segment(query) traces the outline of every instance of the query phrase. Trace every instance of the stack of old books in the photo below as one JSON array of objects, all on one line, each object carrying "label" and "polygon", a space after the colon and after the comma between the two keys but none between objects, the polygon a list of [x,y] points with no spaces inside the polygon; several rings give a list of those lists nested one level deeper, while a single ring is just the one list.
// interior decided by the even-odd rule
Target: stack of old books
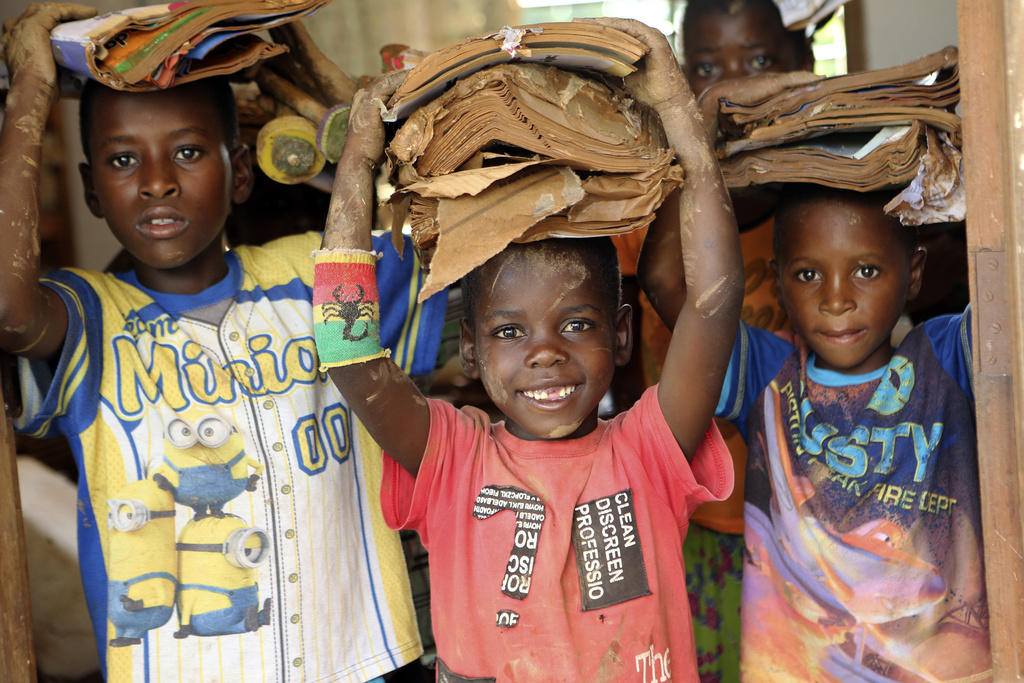
[{"label": "stack of old books", "polygon": [[[948,221],[962,213],[962,188],[959,182],[960,117],[953,111],[960,99],[956,48],[951,47],[901,66],[828,78],[800,78],[788,75],[753,83],[748,78],[711,87],[702,97],[702,107],[716,118],[717,134],[716,147],[727,186],[733,187],[780,182],[809,182],[860,191],[909,187],[916,202],[929,201],[936,212],[949,214]],[[911,205],[904,222],[915,222]]]},{"label": "stack of old books", "polygon": [[[234,85],[243,142],[255,148],[257,162],[266,175],[277,182],[289,184],[314,180],[328,161],[337,162],[347,129],[348,106],[358,85],[320,51],[300,21],[330,0],[192,0],[144,6],[108,13],[90,19],[60,24],[51,33],[51,47],[58,64],[80,77],[95,80],[120,91],[143,91],[167,88],[203,78],[247,72]],[[256,34],[268,29],[269,41]],[[249,68],[266,59],[258,68]]]},{"label": "stack of old books", "polygon": [[[429,270],[422,297],[441,289],[500,251],[511,241],[528,241],[553,236],[588,236],[617,234],[648,225],[664,198],[682,182],[682,173],[666,143],[656,116],[638,106],[618,85],[596,72],[570,71],[560,67],[595,67],[616,76],[631,72],[644,46],[627,34],[594,24],[574,23],[526,27],[471,39],[428,56],[413,69],[388,106],[397,117],[411,111],[387,147],[395,192],[390,199],[396,228],[409,219],[414,242]],[[442,94],[413,110],[407,103],[421,104],[441,80],[451,87]]]},{"label": "stack of old books", "polygon": [[111,12],[89,19],[61,24],[51,32],[51,44],[57,62],[73,72],[120,90],[147,90],[162,88],[208,76],[233,73],[286,50],[285,46],[262,39],[257,32],[309,15],[330,0],[191,0],[145,6]]}]

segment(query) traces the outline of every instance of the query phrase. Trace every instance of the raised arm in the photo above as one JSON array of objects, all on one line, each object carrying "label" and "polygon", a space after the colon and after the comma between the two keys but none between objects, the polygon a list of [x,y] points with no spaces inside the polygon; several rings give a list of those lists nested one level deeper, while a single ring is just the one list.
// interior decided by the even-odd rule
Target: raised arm
[{"label": "raised arm", "polygon": [[[366,252],[372,248],[371,233],[375,200],[374,179],[384,146],[384,129],[380,114],[380,104],[397,88],[404,76],[404,72],[395,72],[378,79],[370,88],[358,91],[354,97],[345,144],[337,167],[322,248],[342,255]],[[416,475],[426,446],[429,427],[429,411],[424,398],[410,378],[386,356],[330,367],[328,372],[347,402],[380,446],[407,470]],[[324,362],[325,349],[318,332],[318,347]],[[332,282],[330,288],[346,286],[352,282]],[[316,288],[323,288],[318,269]]]},{"label": "raised arm", "polygon": [[67,328],[67,312],[57,293],[39,284],[39,171],[42,155],[42,140],[50,110],[58,95],[56,69],[50,46],[49,33],[58,23],[93,16],[97,11],[82,4],[30,4],[4,35],[4,55],[9,69],[11,85],[6,100],[0,138],[0,226],[4,247],[0,263],[0,348],[16,355],[39,358],[53,358],[62,348]]},{"label": "raised arm", "polygon": [[[653,227],[643,251],[681,247],[683,273],[662,270],[662,276],[669,278],[664,289],[652,292],[656,307],[660,293],[675,290],[679,307],[669,348],[662,370],[658,398],[667,421],[687,457],[693,457],[712,416],[720,392],[739,316],[743,290],[743,268],[735,219],[714,153],[693,95],[663,34],[641,23],[622,19],[597,19],[593,21],[616,27],[644,41],[650,48],[638,71],[625,81],[635,99],[653,108],[659,115],[668,138],[684,170],[684,187],[678,199],[671,197],[660,213],[678,212],[677,223],[669,219]],[[663,231],[674,222],[678,227],[678,238]],[[671,257],[678,263],[678,252]]]}]

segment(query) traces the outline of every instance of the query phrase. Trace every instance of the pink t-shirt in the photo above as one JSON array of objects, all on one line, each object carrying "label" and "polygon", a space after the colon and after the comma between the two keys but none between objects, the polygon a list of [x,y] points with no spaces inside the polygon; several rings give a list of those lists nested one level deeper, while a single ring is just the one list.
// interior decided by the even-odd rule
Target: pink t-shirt
[{"label": "pink t-shirt", "polygon": [[652,681],[696,678],[695,654],[681,550],[691,512],[702,502],[728,497],[734,484],[731,457],[712,423],[692,463],[688,464],[661,413],[656,386],[648,389],[634,407],[579,439],[528,442],[510,435],[501,424],[490,425],[485,413],[473,408],[456,409],[446,402],[430,400],[431,429],[425,456],[416,479],[386,456],[381,494],[385,520],[393,527],[417,529],[430,554],[432,617],[441,670],[450,676],[518,680]]}]

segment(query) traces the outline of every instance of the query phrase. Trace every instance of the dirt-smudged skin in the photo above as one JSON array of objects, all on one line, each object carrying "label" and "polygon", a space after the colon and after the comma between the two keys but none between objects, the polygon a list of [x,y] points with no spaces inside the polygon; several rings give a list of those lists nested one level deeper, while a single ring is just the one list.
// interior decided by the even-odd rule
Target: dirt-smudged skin
[{"label": "dirt-smudged skin", "polygon": [[0,206],[0,234],[3,240],[5,265],[0,271],[0,349],[36,357],[50,357],[62,345],[65,316],[62,304],[39,286],[39,175],[42,152],[42,141],[50,111],[57,98],[57,72],[50,48],[50,32],[58,23],[91,17],[96,14],[95,8],[70,3],[32,4],[26,6],[20,17],[8,21],[3,38],[3,54],[8,67],[10,88],[5,103],[0,145],[0,186],[3,190]]},{"label": "dirt-smudged skin", "polygon": [[[735,336],[743,283],[735,221],[696,106],[664,35],[637,22],[603,19],[594,22],[629,32],[650,50],[626,84],[632,98],[661,117],[666,137],[686,175],[675,233],[677,263],[687,254],[686,274],[677,264],[666,285],[674,295],[687,284],[693,296],[681,300],[663,384],[628,416],[602,426],[596,412],[617,368],[629,361],[631,345],[630,309],[620,305],[616,254],[608,240],[554,239],[510,246],[462,278],[467,311],[460,328],[460,353],[466,375],[479,379],[504,420],[504,427],[485,425],[486,417],[471,408],[461,414],[432,402],[426,409],[414,385],[391,380],[397,369],[388,358],[331,369],[330,374],[361,421],[395,461],[418,479],[413,501],[395,498],[408,524],[433,538],[432,561],[445,557],[435,585],[450,611],[435,612],[440,660],[460,674],[518,680],[618,680],[637,677],[645,657],[679,680],[696,675],[686,646],[685,578],[680,564],[682,512],[695,498],[674,506],[646,487],[653,473],[683,468],[707,437],[719,444],[711,457],[722,456],[724,448],[708,428],[729,355],[725,340]],[[372,201],[369,169],[379,154],[377,128],[371,126],[346,142],[334,189],[337,206],[352,206],[353,212],[333,211],[323,247],[364,250],[372,221],[363,208]],[[581,579],[572,534],[615,527],[611,522],[578,521],[591,518],[589,502],[619,519],[630,540],[603,547],[627,548],[610,561],[653,570],[659,581],[613,579],[589,569]],[[523,544],[496,549],[486,519],[514,520],[500,512],[526,500],[514,519]],[[585,450],[599,427],[644,444],[608,445],[611,461]],[[519,612],[552,627],[555,642],[527,642]],[[667,546],[643,546],[632,538],[639,511]],[[517,601],[496,614],[478,608],[491,588]],[[488,584],[475,572],[495,561],[508,581]],[[618,470],[617,453],[632,463],[652,459],[635,478]],[[644,609],[664,603],[681,603],[683,610],[647,617]],[[537,458],[504,459],[502,451],[550,455],[551,469]],[[466,483],[460,466],[503,480]],[[727,460],[723,460],[714,495],[731,486]],[[554,574],[533,577],[533,558],[548,571],[556,556]],[[645,500],[633,509],[634,490]],[[641,605],[654,586],[659,594]],[[646,418],[660,415],[664,422],[648,423]],[[357,96],[353,111],[367,102]],[[442,480],[457,489],[439,489]],[[464,611],[460,599],[474,602]]]},{"label": "dirt-smudged skin", "polygon": [[[586,353],[598,360],[598,367],[613,368],[618,361],[612,323],[618,314],[618,288],[611,289],[608,279],[596,277],[595,272],[605,269],[591,252],[574,248],[583,243],[569,239],[556,239],[513,245],[486,262],[472,275],[472,324],[469,333],[473,354],[467,370],[480,378],[488,395],[505,417],[509,432],[526,439],[562,439],[588,432],[596,423],[596,409],[610,376],[591,376],[581,365],[581,345],[585,339]],[[599,333],[579,335],[573,327],[601,329]]]},{"label": "dirt-smudged skin", "polygon": [[345,144],[336,172],[323,243],[323,248],[369,249],[370,245],[369,229],[372,225],[373,213],[374,179],[377,163],[383,154],[384,144],[384,130],[380,115],[381,105],[405,78],[406,72],[392,72],[379,78],[367,89],[360,89],[353,99]]},{"label": "dirt-smudged skin", "polygon": [[729,282],[729,276],[722,275],[709,289],[702,293],[697,297],[696,306],[699,312],[702,317],[710,317],[715,315],[722,305],[726,303],[726,288]]},{"label": "dirt-smudged skin", "polygon": [[[370,388],[365,395],[364,400],[368,407],[390,414],[399,409],[394,406],[394,392],[396,388],[403,393],[411,387],[415,389],[415,382],[394,363],[387,358],[370,362],[366,364],[369,370]],[[426,400],[417,390],[413,397],[414,403],[426,409]]]}]

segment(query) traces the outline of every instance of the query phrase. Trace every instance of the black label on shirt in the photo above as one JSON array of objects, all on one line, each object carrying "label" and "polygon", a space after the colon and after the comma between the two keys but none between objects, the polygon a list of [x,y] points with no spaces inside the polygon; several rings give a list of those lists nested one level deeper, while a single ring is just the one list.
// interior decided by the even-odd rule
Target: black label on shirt
[{"label": "black label on shirt", "polygon": [[576,556],[583,611],[602,608],[650,594],[639,536],[637,532],[631,488],[611,495],[580,504],[574,510],[572,541]]},{"label": "black label on shirt", "polygon": [[436,661],[437,665],[437,683],[495,683],[495,677],[468,677],[451,671],[441,659],[437,657]]},{"label": "black label on shirt", "polygon": [[520,615],[516,612],[512,610],[499,610],[496,615],[496,626],[503,628],[511,628],[517,625],[519,621]]},{"label": "black label on shirt", "polygon": [[516,523],[512,547],[502,584],[502,593],[510,597],[521,600],[526,598],[530,588],[540,533],[545,519],[545,506],[539,497],[519,487],[490,485],[483,487],[474,502],[473,516],[480,520],[485,520],[504,510],[513,510],[516,515]]}]

